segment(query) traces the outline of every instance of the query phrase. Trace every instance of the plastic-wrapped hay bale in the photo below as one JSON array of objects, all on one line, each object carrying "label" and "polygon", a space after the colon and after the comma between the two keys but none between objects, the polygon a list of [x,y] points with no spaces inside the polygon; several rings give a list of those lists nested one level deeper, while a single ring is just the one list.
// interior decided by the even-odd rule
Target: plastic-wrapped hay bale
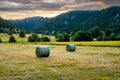
[{"label": "plastic-wrapped hay bale", "polygon": [[70,44],[66,45],[66,50],[69,51],[75,51],[76,50],[76,46],[73,44]]},{"label": "plastic-wrapped hay bale", "polygon": [[48,46],[40,46],[36,48],[36,56],[39,57],[48,57],[50,53],[50,50]]}]

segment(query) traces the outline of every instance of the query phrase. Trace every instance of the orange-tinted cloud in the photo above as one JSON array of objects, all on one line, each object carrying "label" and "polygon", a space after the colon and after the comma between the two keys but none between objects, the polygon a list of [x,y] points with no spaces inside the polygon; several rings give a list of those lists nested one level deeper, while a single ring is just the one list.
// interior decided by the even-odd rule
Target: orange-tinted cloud
[{"label": "orange-tinted cloud", "polygon": [[95,10],[99,9],[104,8],[106,7],[105,3],[102,1],[97,1],[91,2],[93,1],[88,1],[90,2],[85,2],[81,4],[82,3],[73,4],[75,5],[66,5],[61,7],[60,9],[63,10],[69,9],[70,10],[78,9],[79,11],[79,9],[82,10],[80,9],[85,10]]},{"label": "orange-tinted cloud", "polygon": [[[60,14],[62,12],[73,10],[94,10],[101,9],[111,6],[119,6],[120,4],[120,0],[0,0],[0,16],[7,16],[8,19],[8,17],[10,18],[10,16],[12,17],[11,18],[15,18],[13,17],[12,16],[15,15],[13,16],[18,16],[27,17],[32,15],[33,16],[40,16],[38,15],[43,16],[49,17],[51,16]],[[8,12],[9,14],[13,14],[11,15],[8,15]],[[30,14],[31,15],[26,15],[26,14]],[[38,11],[39,13],[36,12]],[[6,13],[4,14],[1,13]],[[22,15],[21,13],[22,11]],[[32,14],[33,13],[35,14]]]},{"label": "orange-tinted cloud", "polygon": [[37,16],[46,17],[53,17],[66,12],[67,11],[41,11],[36,10],[32,11],[23,11],[11,12],[7,11],[3,12],[0,12],[0,16],[5,19],[21,19],[29,17]]}]

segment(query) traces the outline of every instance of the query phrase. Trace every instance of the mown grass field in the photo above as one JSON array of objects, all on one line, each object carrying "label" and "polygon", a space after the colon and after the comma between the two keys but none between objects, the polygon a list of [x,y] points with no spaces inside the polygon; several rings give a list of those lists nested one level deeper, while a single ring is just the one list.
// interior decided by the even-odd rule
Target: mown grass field
[{"label": "mown grass field", "polygon": [[21,44],[11,43],[3,44],[5,43],[0,43],[0,80],[120,80],[120,47],[104,47],[84,46],[79,46],[75,47],[77,48],[75,52],[66,52],[65,47],[65,45],[48,45],[50,48],[50,56],[47,58],[36,58],[35,53],[35,48],[40,45],[42,45],[38,43],[36,44]]}]

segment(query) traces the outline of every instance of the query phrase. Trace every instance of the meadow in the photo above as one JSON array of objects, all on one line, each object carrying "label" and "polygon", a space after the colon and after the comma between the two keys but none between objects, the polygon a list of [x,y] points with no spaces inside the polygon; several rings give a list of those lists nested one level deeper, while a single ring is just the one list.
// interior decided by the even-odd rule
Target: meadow
[{"label": "meadow", "polygon": [[[18,34],[14,34],[13,36],[14,36],[17,42],[16,43],[20,44],[18,43],[23,44],[37,44],[50,45],[61,45],[74,44],[78,46],[96,46],[101,47],[99,46],[104,47],[120,47],[120,41],[86,41],[82,42],[84,41],[76,42],[71,42],[73,41],[67,42],[56,42],[55,37],[53,36],[46,36],[49,37],[51,41],[49,42],[31,42],[33,43],[29,42],[28,43],[28,38],[30,35],[31,34],[27,34],[25,38],[23,38],[23,41],[21,37],[20,39]],[[3,43],[8,43],[8,42],[10,35],[4,34],[0,34],[0,38],[2,39]],[[41,37],[41,34],[38,35]]]},{"label": "meadow", "polygon": [[[23,40],[16,35],[15,36],[17,40],[17,43],[9,43],[6,41],[10,38],[9,37],[8,35],[3,35],[2,33],[2,36],[0,36],[3,41],[3,43],[0,43],[0,80],[120,80],[120,41],[103,41],[97,42],[99,41],[85,42],[56,42],[54,41],[54,37],[49,37],[53,40],[50,42],[37,42],[31,43],[27,42],[27,38],[29,35],[25,38]],[[45,45],[49,46],[50,50],[50,56],[46,58],[39,58],[35,56],[35,50],[37,46],[41,46],[39,45]],[[71,44],[71,43],[76,45],[76,51],[74,52],[67,52],[65,48],[66,48],[66,44]]]},{"label": "meadow", "polygon": [[22,44],[10,43],[6,44],[2,43],[0,45],[0,80],[119,80],[120,78],[120,48],[118,47],[104,47],[84,46],[79,46],[75,47],[77,48],[75,52],[67,52],[65,48],[65,45],[46,45],[50,47],[50,56],[47,58],[37,58],[35,55],[35,48],[38,46],[40,46],[40,44]]}]

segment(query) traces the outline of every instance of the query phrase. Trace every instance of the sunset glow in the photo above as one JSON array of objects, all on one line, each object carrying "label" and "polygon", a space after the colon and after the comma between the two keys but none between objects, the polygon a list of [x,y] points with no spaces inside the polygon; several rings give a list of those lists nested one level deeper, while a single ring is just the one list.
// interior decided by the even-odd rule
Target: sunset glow
[{"label": "sunset glow", "polygon": [[0,16],[6,19],[20,19],[28,17],[38,16],[45,17],[54,17],[62,13],[73,10],[98,10],[112,6],[119,6],[120,4],[120,0],[0,0]]}]

